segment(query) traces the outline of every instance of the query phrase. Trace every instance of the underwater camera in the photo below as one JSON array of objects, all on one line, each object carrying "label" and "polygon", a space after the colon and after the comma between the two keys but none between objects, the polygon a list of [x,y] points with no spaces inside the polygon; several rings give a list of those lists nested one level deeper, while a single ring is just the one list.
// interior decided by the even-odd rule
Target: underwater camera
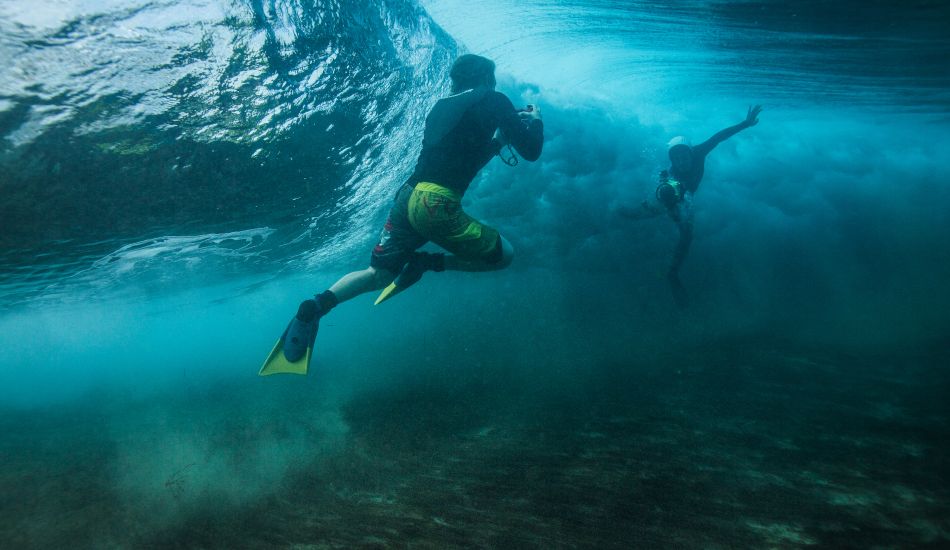
[{"label": "underwater camera", "polygon": [[660,172],[659,178],[660,182],[656,190],[656,196],[657,200],[669,208],[682,200],[683,196],[682,184],[677,180],[671,177],[668,171],[664,170]]},{"label": "underwater camera", "polygon": [[[507,138],[499,128],[496,132],[493,138],[493,142],[497,148],[497,155],[507,166],[517,166],[519,161]],[[534,112],[534,105],[529,104],[522,108],[516,110],[517,114]],[[507,154],[503,153],[504,149],[507,149]]]}]

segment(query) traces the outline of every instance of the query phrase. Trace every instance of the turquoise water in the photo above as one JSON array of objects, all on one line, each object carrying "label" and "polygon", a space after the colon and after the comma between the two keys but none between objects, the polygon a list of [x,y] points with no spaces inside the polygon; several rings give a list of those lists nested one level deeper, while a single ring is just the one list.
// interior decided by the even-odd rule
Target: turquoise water
[{"label": "turquoise water", "polygon": [[[61,2],[0,0],[0,459],[0,539],[5,547],[578,547],[940,547],[950,542],[947,483],[950,304],[949,192],[950,82],[947,8],[938,3],[859,3],[530,1],[349,3],[158,1]],[[366,263],[392,197],[414,164],[425,114],[447,88],[447,67],[464,50],[496,60],[500,87],[517,104],[538,103],[545,119],[546,149],[537,163],[489,163],[466,196],[466,209],[500,229],[516,248],[516,262],[504,272],[427,274],[419,286],[376,308],[368,295],[344,304],[323,321],[309,376],[257,378],[257,370],[299,301]],[[670,219],[629,220],[616,213],[652,196],[671,136],[688,135],[696,143],[741,119],[756,102],[765,105],[758,124],[717,147],[696,200],[696,237],[681,276],[692,297],[689,309],[677,309],[663,278],[677,235]]]}]

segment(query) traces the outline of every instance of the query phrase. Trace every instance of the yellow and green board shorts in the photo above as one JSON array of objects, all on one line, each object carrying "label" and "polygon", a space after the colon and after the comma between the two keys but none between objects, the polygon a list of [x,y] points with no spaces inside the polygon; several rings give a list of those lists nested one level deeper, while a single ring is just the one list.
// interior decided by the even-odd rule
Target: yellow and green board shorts
[{"label": "yellow and green board shorts", "polygon": [[430,241],[450,252],[464,258],[475,259],[492,259],[496,256],[500,257],[500,236],[497,230],[475,219],[463,211],[461,204],[461,194],[453,190],[431,182],[419,182],[415,186],[405,185],[399,191],[379,240],[372,254],[371,265],[398,272],[409,259],[413,251]]}]

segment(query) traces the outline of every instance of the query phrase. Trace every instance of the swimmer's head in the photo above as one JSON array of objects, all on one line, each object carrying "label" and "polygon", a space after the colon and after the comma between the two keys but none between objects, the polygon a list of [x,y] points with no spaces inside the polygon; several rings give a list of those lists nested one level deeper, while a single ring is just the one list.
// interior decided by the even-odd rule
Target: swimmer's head
[{"label": "swimmer's head", "polygon": [[682,172],[687,171],[691,168],[693,159],[692,150],[688,140],[682,136],[677,136],[670,140],[668,144],[668,154],[673,168],[678,172]]},{"label": "swimmer's head", "polygon": [[480,86],[485,86],[493,90],[496,84],[494,72],[495,63],[484,57],[472,54],[465,54],[456,59],[450,71],[450,76],[452,83],[452,93],[457,93]]}]

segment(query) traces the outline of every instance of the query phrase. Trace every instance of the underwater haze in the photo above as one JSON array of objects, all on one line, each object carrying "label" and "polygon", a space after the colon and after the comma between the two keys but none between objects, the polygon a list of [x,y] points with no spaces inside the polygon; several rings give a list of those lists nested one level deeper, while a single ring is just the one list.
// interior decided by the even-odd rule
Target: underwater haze
[{"label": "underwater haze", "polygon": [[[950,545],[950,245],[950,38],[950,5],[943,2],[488,0],[293,1],[289,0],[0,0],[0,463],[0,546],[7,548],[839,548],[938,548]],[[517,250],[512,267],[493,273],[427,273],[417,286],[376,307],[370,294],[343,304],[322,320],[309,375],[258,376],[258,369],[300,303],[350,271],[365,268],[395,192],[413,170],[428,109],[449,91],[448,71],[456,56],[470,51],[495,60],[500,89],[518,106],[539,105],[546,140],[540,160],[511,167],[495,159],[477,177],[462,203],[468,212],[500,230]],[[679,308],[665,279],[678,231],[667,215],[635,221],[621,212],[653,199],[671,137],[683,135],[696,144],[741,121],[755,103],[764,106],[758,122],[710,152],[695,201],[695,236],[680,276],[691,302]]]}]

